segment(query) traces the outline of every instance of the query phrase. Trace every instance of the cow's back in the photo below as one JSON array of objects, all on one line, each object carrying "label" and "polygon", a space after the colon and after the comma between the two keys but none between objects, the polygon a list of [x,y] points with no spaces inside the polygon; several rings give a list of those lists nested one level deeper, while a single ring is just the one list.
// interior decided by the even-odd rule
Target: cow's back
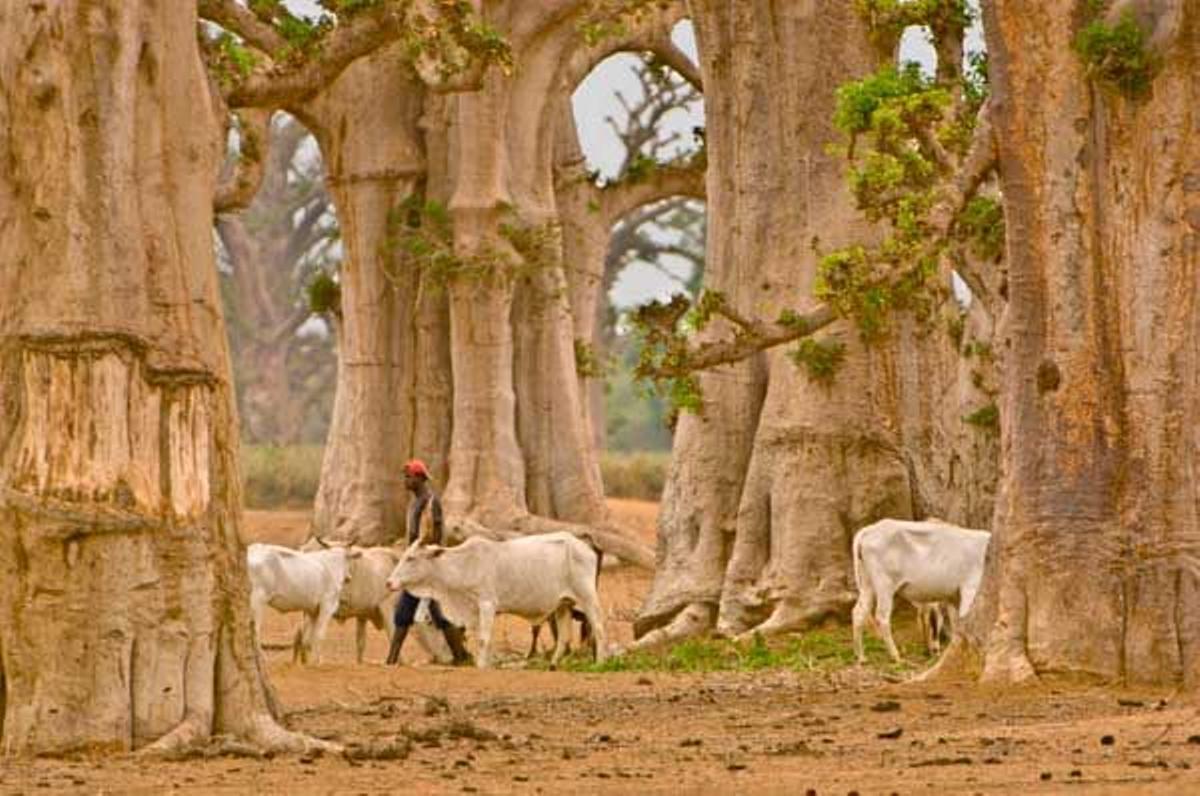
[{"label": "cow's back", "polygon": [[883,520],[861,530],[855,539],[863,565],[876,570],[897,586],[899,593],[907,599],[915,601],[931,601],[943,599],[958,592],[966,579],[972,577],[981,566],[990,534],[985,531],[963,528],[942,522],[927,522],[900,520]]},{"label": "cow's back", "polygon": [[496,545],[494,584],[496,596],[501,609],[533,619],[540,619],[555,609],[562,600],[577,601],[580,594],[594,588],[595,568],[595,554],[588,545],[570,533],[558,532],[514,539]]}]

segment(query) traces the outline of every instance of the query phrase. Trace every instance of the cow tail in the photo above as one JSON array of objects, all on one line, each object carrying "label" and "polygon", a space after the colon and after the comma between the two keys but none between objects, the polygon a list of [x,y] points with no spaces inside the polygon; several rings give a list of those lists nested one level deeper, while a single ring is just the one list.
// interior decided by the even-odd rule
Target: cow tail
[{"label": "cow tail", "polygon": [[860,594],[864,593],[865,586],[864,579],[863,566],[861,558],[861,545],[862,533],[861,530],[853,537],[852,546],[853,570],[856,588]]}]

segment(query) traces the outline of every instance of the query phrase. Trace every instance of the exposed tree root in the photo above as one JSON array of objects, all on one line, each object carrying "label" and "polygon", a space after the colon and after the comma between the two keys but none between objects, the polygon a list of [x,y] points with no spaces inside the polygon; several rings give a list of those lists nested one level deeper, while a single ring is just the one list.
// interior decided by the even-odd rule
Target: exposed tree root
[{"label": "exposed tree root", "polygon": [[630,646],[629,650],[642,650],[651,649],[708,632],[715,626],[716,606],[711,604],[698,602],[689,605],[677,614],[669,624],[652,630],[638,639]]},{"label": "exposed tree root", "polygon": [[267,758],[278,754],[342,754],[343,746],[283,728],[273,717],[260,712],[246,722],[244,734],[212,734],[202,717],[189,717],[169,733],[138,751],[139,756],[177,760],[223,756]]}]

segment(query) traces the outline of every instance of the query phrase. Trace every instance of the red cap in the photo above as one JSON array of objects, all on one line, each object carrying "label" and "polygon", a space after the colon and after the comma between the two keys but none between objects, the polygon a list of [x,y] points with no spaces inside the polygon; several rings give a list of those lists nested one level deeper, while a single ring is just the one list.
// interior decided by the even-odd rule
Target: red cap
[{"label": "red cap", "polygon": [[419,476],[429,480],[430,476],[427,468],[424,462],[418,459],[412,459],[404,465],[403,471],[406,476]]}]

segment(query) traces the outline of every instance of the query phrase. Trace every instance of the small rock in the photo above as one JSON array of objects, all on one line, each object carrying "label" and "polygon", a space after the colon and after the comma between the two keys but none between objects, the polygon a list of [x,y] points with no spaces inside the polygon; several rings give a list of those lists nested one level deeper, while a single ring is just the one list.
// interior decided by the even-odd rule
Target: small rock
[{"label": "small rock", "polygon": [[652,686],[653,682],[650,678],[645,676],[641,676],[635,681],[637,685],[648,686]]},{"label": "small rock", "polygon": [[1119,706],[1126,707],[1144,707],[1144,701],[1133,699],[1118,699],[1117,702]]},{"label": "small rock", "polygon": [[871,706],[871,710],[875,712],[893,712],[901,710],[901,706],[899,702],[892,700],[885,700]]},{"label": "small rock", "polygon": [[701,746],[703,742],[702,739],[696,738],[687,738],[680,742],[680,747],[697,747]]},{"label": "small rock", "polygon": [[1112,746],[1115,742],[1115,738],[1112,734],[1108,734],[1101,736],[1099,743],[1103,746]]},{"label": "small rock", "polygon": [[739,771],[744,770],[748,767],[746,764],[734,762],[730,762],[732,763],[727,764],[727,770],[734,771]]},{"label": "small rock", "polygon": [[880,739],[897,739],[901,737],[903,733],[903,727],[897,727],[895,728],[884,732],[878,733],[877,737]]},{"label": "small rock", "polygon": [[1042,772],[1040,775],[1040,779],[1043,781],[1048,781],[1052,779],[1052,772]]},{"label": "small rock", "polygon": [[528,782],[530,778],[526,775],[514,775],[513,780],[517,782]]},{"label": "small rock", "polygon": [[1200,734],[1195,734],[1197,735],[1192,735],[1188,737],[1186,742],[1189,744],[1196,744],[1200,745]]},{"label": "small rock", "polygon": [[1073,778],[1082,778],[1082,771],[1079,769],[1075,769],[1070,772],[1069,776]]}]

